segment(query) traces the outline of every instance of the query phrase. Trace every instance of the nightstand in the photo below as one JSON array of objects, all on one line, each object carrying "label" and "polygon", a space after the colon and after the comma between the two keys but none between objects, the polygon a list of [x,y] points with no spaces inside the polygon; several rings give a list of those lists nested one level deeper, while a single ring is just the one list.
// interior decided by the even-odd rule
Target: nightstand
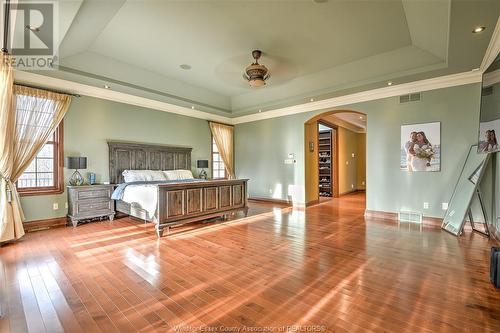
[{"label": "nightstand", "polygon": [[114,202],[111,198],[115,186],[109,184],[103,185],[100,185],[67,186],[68,192],[68,215],[74,227],[77,227],[78,221],[107,216],[110,220],[113,220],[115,213]]}]

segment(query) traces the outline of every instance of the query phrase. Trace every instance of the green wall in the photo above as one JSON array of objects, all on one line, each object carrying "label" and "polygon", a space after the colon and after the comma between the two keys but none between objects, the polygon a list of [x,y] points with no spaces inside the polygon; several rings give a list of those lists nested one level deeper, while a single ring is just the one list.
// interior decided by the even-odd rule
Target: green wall
[{"label": "green wall", "polygon": [[481,102],[482,103],[481,108],[481,122],[487,122],[492,121],[500,118],[500,83],[495,83],[497,84],[492,85],[492,94],[483,96]]},{"label": "green wall", "polygon": [[[275,118],[264,121],[252,122],[235,126],[235,160],[236,176],[242,178],[249,178],[249,195],[253,197],[283,199],[292,199],[298,202],[304,202],[304,115],[294,115],[285,117]],[[284,161],[290,153],[293,154],[297,163],[293,164],[285,164]]]},{"label": "green wall", "polygon": [[[421,101],[403,104],[399,104],[397,97],[388,98],[345,106],[340,109],[358,111],[367,114],[367,166],[367,209],[380,211],[395,212],[403,209],[423,212],[425,216],[438,217],[445,216],[440,203],[449,201],[470,145],[477,143],[480,96],[480,84],[471,84],[462,86],[423,92]],[[278,197],[278,193],[268,193],[279,184],[286,189],[295,188],[295,200],[299,203],[304,203],[304,122],[322,112],[331,110],[317,111],[235,125],[235,155],[237,177],[249,178],[249,196],[268,197]],[[406,124],[430,122],[441,121],[441,143],[442,147],[441,172],[429,173],[411,173],[400,171],[399,166],[400,152],[400,125]],[[285,165],[283,161],[289,153],[295,153],[297,161],[295,165]],[[423,210],[423,202],[430,202],[430,209]],[[283,192],[280,198],[285,199],[287,193]]]},{"label": "green wall", "polygon": [[[197,159],[210,159],[210,129],[206,120],[197,119],[105,100],[87,97],[74,98],[64,121],[64,146],[65,156],[88,156],[88,169],[81,172],[86,177],[87,172],[95,172],[98,182],[109,181],[107,140],[118,140],[192,147],[192,171],[196,170],[195,164]],[[65,207],[66,199],[66,193],[58,195],[22,197],[21,201],[27,221],[65,216],[68,211]],[[65,169],[66,180],[73,171]],[[53,210],[53,203],[59,203],[59,210]]]},{"label": "green wall", "polygon": [[358,169],[362,168],[361,164],[362,160],[359,155],[359,143],[362,133],[356,133],[348,129],[342,127],[338,127],[338,154],[339,182],[338,187],[340,195],[358,190],[358,184],[363,181],[357,177],[362,177],[364,181],[364,176],[358,175]]},{"label": "green wall", "polygon": [[357,168],[357,190],[366,190],[366,133],[358,133],[358,139]]}]

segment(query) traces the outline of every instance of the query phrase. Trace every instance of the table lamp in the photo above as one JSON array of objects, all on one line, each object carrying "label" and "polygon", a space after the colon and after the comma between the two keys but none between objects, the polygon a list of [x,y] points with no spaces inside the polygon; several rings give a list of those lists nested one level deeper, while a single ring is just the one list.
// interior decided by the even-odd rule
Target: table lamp
[{"label": "table lamp", "polygon": [[83,185],[84,181],[84,179],[78,170],[86,169],[87,167],[87,158],[85,157],[66,157],[66,167],[69,169],[75,169],[74,173],[72,175],[69,181],[69,184],[73,186],[79,186]]},{"label": "table lamp", "polygon": [[205,170],[203,169],[208,168],[208,160],[197,160],[197,168],[202,169],[200,173],[199,174],[200,179],[207,179],[207,174]]}]

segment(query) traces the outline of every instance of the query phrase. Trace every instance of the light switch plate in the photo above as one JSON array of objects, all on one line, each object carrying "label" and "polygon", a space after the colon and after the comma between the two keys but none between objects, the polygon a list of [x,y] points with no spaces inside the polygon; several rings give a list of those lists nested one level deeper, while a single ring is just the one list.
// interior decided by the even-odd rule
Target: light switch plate
[{"label": "light switch plate", "polygon": [[442,205],[442,210],[447,210],[448,208],[448,202],[443,202]]},{"label": "light switch plate", "polygon": [[428,202],[424,202],[423,204],[423,208],[425,209],[429,209],[429,203]]}]

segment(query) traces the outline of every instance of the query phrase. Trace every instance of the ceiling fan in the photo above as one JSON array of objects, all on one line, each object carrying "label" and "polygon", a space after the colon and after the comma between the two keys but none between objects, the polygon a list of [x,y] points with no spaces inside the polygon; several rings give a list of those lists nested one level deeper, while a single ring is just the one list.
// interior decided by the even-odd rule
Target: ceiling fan
[{"label": "ceiling fan", "polygon": [[267,80],[271,77],[268,70],[265,66],[258,63],[258,59],[261,57],[262,53],[259,49],[252,51],[252,56],[255,60],[255,62],[246,67],[245,72],[243,75],[244,79],[248,81],[249,85],[253,88],[261,87],[265,85]]}]

